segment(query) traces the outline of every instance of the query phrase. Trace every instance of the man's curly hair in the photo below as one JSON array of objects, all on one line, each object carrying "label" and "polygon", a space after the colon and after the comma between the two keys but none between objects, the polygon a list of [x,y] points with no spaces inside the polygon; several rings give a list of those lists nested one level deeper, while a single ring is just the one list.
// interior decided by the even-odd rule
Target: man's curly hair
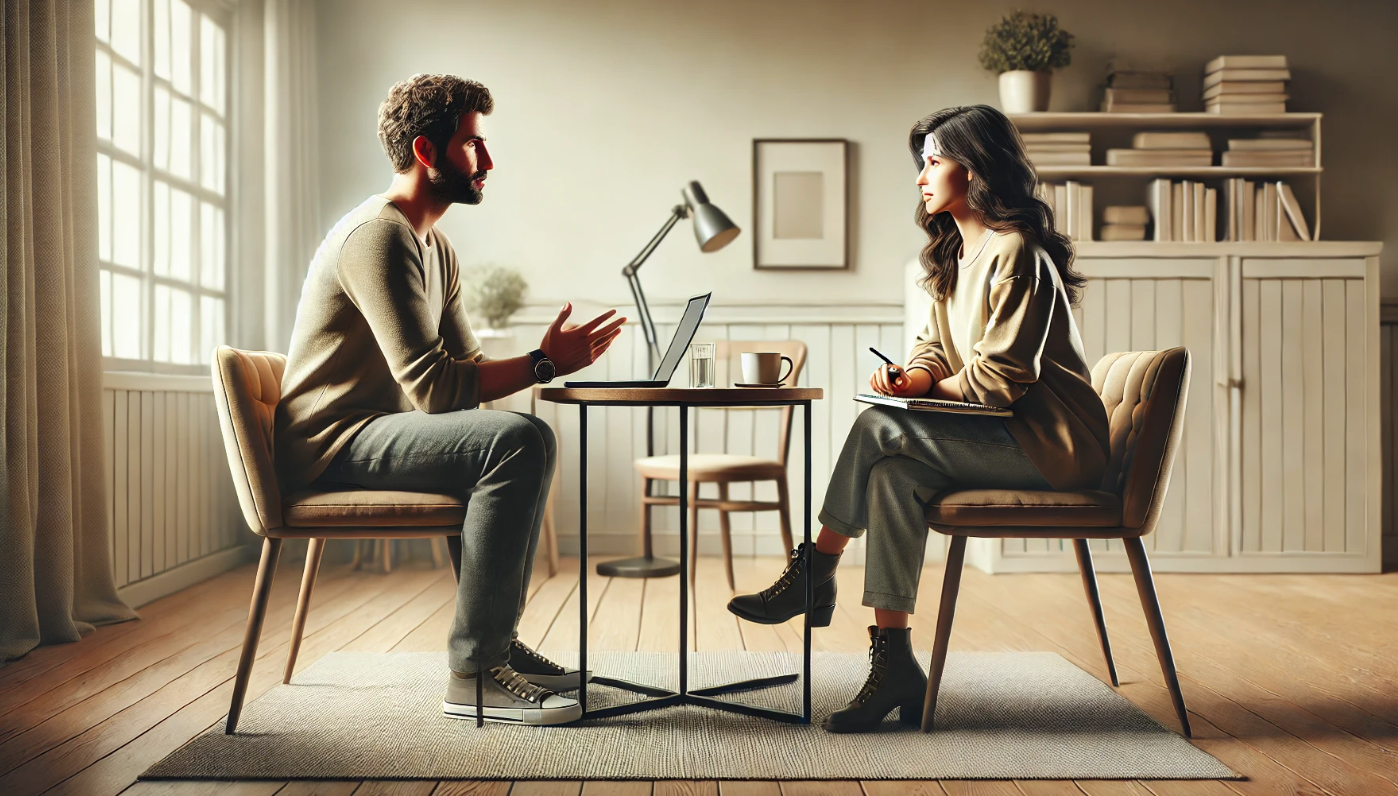
[{"label": "man's curly hair", "polygon": [[462,117],[473,110],[487,116],[493,111],[493,97],[483,84],[451,75],[437,74],[418,74],[394,85],[378,111],[378,137],[396,173],[408,172],[414,162],[413,141],[419,136],[425,136],[439,152],[444,149],[456,131]]}]

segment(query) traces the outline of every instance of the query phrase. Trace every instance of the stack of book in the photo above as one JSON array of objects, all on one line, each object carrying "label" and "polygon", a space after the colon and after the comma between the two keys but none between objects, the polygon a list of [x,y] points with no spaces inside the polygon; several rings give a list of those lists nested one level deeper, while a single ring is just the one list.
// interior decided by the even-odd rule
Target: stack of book
[{"label": "stack of book", "polygon": [[1210,242],[1217,239],[1217,191],[1194,181],[1173,182],[1168,178],[1152,180],[1148,188],[1147,203],[1154,223],[1153,241]]},{"label": "stack of book", "polygon": [[1176,111],[1172,75],[1167,71],[1138,70],[1112,64],[1109,68],[1103,99],[1100,106],[1101,112],[1140,113],[1168,113]]},{"label": "stack of book", "polygon": [[1241,178],[1231,178],[1226,181],[1224,191],[1226,223],[1226,241],[1308,241],[1314,239],[1293,190],[1284,181],[1255,183]]},{"label": "stack of book", "polygon": [[1133,149],[1107,149],[1106,165],[1129,167],[1211,167],[1213,154],[1209,137],[1203,132],[1171,131],[1137,133],[1133,139]]},{"label": "stack of book", "polygon": [[1285,168],[1315,166],[1314,146],[1310,139],[1296,136],[1290,131],[1260,131],[1258,138],[1228,139],[1228,150],[1222,153],[1222,165],[1234,167],[1262,167]]},{"label": "stack of book", "polygon": [[1027,155],[1036,166],[1090,166],[1090,132],[1047,132],[1045,133],[1021,133]]},{"label": "stack of book", "polygon": [[1072,239],[1082,241],[1093,241],[1093,186],[1072,181],[1064,183],[1048,183],[1040,182],[1036,190],[1036,195],[1049,206],[1053,213],[1055,230],[1068,235]]},{"label": "stack of book", "polygon": [[1203,95],[1206,110],[1213,113],[1228,114],[1278,114],[1286,112],[1286,83],[1290,78],[1286,57],[1282,55],[1222,55],[1206,64],[1203,82]]},{"label": "stack of book", "polygon": [[1104,209],[1103,220],[1104,224],[1100,231],[1100,240],[1105,241],[1142,241],[1146,239],[1146,232],[1149,221],[1148,207],[1143,206],[1109,206]]}]

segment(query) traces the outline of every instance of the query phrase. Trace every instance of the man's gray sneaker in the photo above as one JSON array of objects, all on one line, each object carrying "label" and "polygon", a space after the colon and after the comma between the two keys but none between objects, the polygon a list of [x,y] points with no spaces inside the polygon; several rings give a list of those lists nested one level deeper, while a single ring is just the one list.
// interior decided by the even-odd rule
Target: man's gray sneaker
[{"label": "man's gray sneaker", "polygon": [[[557,692],[575,690],[580,687],[579,670],[566,668],[549,660],[515,638],[510,645],[509,666],[532,683]],[[587,674],[588,683],[593,678],[590,670]]]},{"label": "man's gray sneaker", "polygon": [[[577,700],[560,696],[546,688],[532,684],[507,664],[488,671],[483,682],[482,707],[483,720],[491,722],[536,725],[550,725],[566,723],[582,718],[582,709]],[[476,674],[464,677],[451,673],[443,705],[443,712],[448,718],[477,719],[476,695]]]}]

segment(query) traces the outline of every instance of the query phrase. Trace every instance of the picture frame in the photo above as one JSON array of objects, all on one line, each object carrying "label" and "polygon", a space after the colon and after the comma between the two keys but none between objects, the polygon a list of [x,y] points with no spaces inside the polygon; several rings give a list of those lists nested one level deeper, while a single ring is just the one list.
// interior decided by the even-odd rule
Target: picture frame
[{"label": "picture frame", "polygon": [[849,248],[849,143],[847,139],[753,139],[753,260],[755,270],[846,270],[850,267]]}]

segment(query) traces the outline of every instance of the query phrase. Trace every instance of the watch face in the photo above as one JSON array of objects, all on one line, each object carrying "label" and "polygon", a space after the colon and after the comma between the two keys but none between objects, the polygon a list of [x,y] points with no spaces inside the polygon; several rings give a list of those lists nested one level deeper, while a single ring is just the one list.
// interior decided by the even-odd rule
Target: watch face
[{"label": "watch face", "polygon": [[539,382],[546,383],[552,380],[555,375],[555,368],[553,362],[547,359],[542,359],[535,363],[535,375]]}]

